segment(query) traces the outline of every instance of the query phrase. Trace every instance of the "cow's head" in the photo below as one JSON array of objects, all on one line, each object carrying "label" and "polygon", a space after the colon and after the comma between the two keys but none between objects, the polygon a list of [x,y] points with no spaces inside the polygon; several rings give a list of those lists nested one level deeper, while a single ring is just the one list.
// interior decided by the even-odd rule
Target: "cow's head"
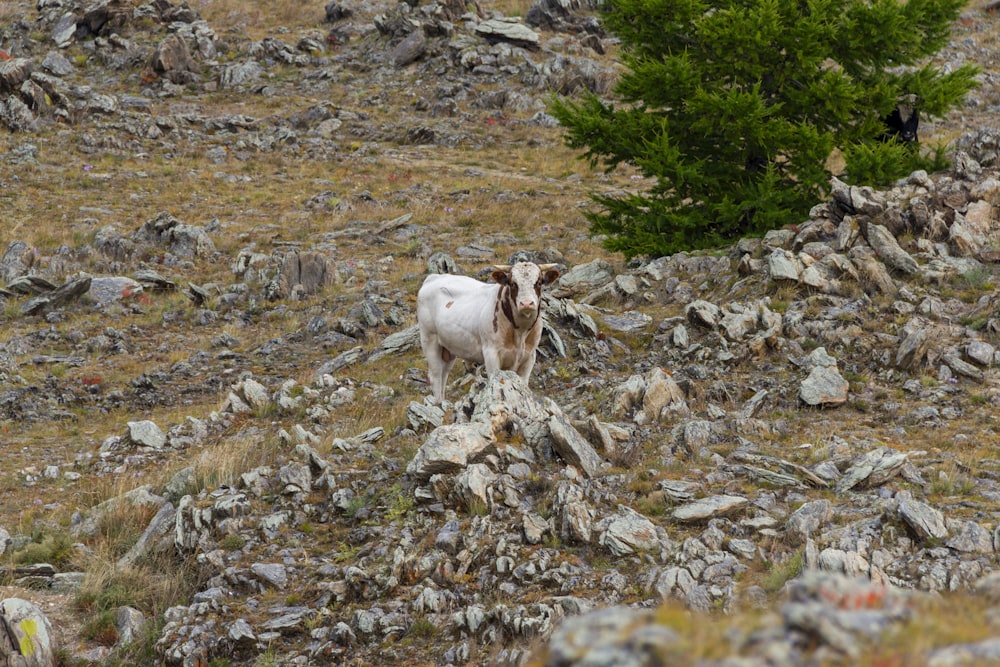
[{"label": "cow's head", "polygon": [[491,275],[494,281],[508,287],[511,305],[521,317],[533,317],[540,307],[542,287],[555,281],[560,275],[554,264],[547,264],[539,265],[529,262],[519,262],[513,265],[495,266]]}]

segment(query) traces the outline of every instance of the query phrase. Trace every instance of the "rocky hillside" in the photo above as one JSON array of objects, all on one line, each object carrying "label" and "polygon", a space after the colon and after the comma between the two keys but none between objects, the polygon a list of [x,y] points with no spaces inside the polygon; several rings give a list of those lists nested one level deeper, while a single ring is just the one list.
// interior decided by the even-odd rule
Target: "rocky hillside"
[{"label": "rocky hillside", "polygon": [[[969,5],[940,64],[974,61],[983,67],[982,85],[959,111],[921,126],[923,139],[951,142],[952,170],[914,174],[885,192],[834,183],[802,224],[709,253],[624,262],[602,251],[580,212],[589,193],[643,187],[632,171],[590,172],[565,149],[544,104],[549,91],[610,90],[616,45],[589,7],[574,3],[284,3],[41,0],[0,6],[0,124],[6,127],[0,170],[3,330],[0,340],[0,439],[5,455],[0,520],[6,572],[0,653],[30,636],[38,664],[200,665],[457,664],[617,665],[674,663],[712,665],[898,664],[961,665],[1000,661],[1000,525],[998,295],[1000,175],[995,16],[984,2]],[[431,269],[484,277],[483,268],[521,257],[560,264],[564,272],[544,297],[546,328],[531,381],[457,367],[444,406],[431,403],[413,317],[416,290]]]}]

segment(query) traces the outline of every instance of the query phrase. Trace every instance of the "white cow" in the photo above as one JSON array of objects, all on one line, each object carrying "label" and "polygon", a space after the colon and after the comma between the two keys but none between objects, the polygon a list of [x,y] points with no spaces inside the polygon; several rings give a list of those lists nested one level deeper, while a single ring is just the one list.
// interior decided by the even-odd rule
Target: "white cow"
[{"label": "white cow", "polygon": [[434,399],[439,402],[444,399],[447,376],[458,358],[483,363],[488,375],[500,370],[513,370],[527,381],[533,367],[542,330],[541,309],[541,288],[559,278],[559,271],[551,264],[539,265],[529,262],[519,262],[511,266],[495,266],[491,276],[496,283],[484,283],[469,277],[446,274],[431,274],[425,280],[417,295],[417,314],[422,348],[427,359],[429,379]]}]

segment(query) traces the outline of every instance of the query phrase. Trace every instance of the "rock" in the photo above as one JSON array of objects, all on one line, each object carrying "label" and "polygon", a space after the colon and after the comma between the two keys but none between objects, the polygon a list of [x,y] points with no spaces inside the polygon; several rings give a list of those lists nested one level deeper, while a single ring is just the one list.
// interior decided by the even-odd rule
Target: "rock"
[{"label": "rock", "polygon": [[0,660],[3,664],[20,667],[55,667],[57,663],[57,646],[50,621],[37,606],[25,600],[14,597],[10,597],[0,601],[0,622],[7,631],[0,633]]},{"label": "rock", "polygon": [[440,406],[423,403],[419,403],[414,401],[409,404],[407,411],[407,420],[413,430],[419,433],[442,425],[445,414],[444,410]]},{"label": "rock", "polygon": [[145,616],[137,609],[127,606],[122,606],[115,610],[114,619],[114,626],[118,636],[118,645],[125,645],[141,641],[145,639],[146,622]]},{"label": "rock", "polygon": [[926,663],[927,667],[952,667],[970,665],[982,665],[1000,662],[1000,638],[990,638],[977,642],[973,642],[937,648],[929,652]]},{"label": "rock", "polygon": [[890,268],[908,275],[915,274],[918,270],[918,266],[915,260],[905,251],[899,245],[892,233],[882,225],[874,224],[869,224],[861,228],[869,244],[879,259]]},{"label": "rock", "polygon": [[989,367],[993,365],[996,360],[997,356],[996,348],[991,344],[979,339],[974,339],[965,346],[964,353],[969,360],[981,366]]},{"label": "rock", "polygon": [[680,635],[667,626],[651,624],[653,611],[612,607],[593,611],[588,614],[567,619],[552,636],[543,663],[544,667],[572,667],[578,665],[639,665],[650,664],[681,640]]},{"label": "rock", "polygon": [[[974,521],[955,521],[947,520],[945,524],[950,537],[945,541],[945,545],[954,550],[965,553],[991,553],[996,550],[990,532]],[[931,520],[930,524],[935,523]]]},{"label": "rock", "polygon": [[611,517],[608,521],[598,540],[600,544],[608,548],[614,556],[618,557],[634,553],[638,551],[648,551],[657,548],[659,544],[656,527],[650,520],[626,506],[619,506],[618,513]]},{"label": "rock", "polygon": [[292,251],[286,254],[283,258],[279,276],[273,289],[269,290],[269,298],[273,299],[293,297],[298,298],[319,294],[324,289],[340,280],[335,264],[331,258],[321,253]]},{"label": "rock", "polygon": [[45,56],[41,64],[41,68],[56,76],[66,76],[71,75],[75,71],[73,66],[67,58],[57,51],[49,51]]},{"label": "rock", "polygon": [[704,498],[685,504],[675,509],[671,515],[673,519],[684,523],[706,521],[710,519],[727,516],[742,510],[749,502],[744,496],[718,495]]},{"label": "rock", "polygon": [[414,30],[393,49],[391,55],[392,60],[397,68],[402,68],[420,59],[425,53],[427,49],[427,40],[423,30],[418,28]]},{"label": "rock", "polygon": [[204,228],[185,224],[165,211],[147,222],[131,236],[133,241],[143,243],[152,243],[166,246],[172,254],[183,258],[203,257],[216,251],[215,245]]},{"label": "rock", "polygon": [[77,22],[75,14],[71,12],[67,12],[60,17],[53,27],[50,33],[50,37],[57,47],[62,48],[68,47],[73,41],[77,28]]},{"label": "rock", "polygon": [[601,469],[603,465],[602,459],[593,448],[567,420],[561,415],[553,415],[547,422],[548,427],[551,434],[554,451],[565,461],[569,464],[578,467],[589,477],[596,475]]},{"label": "rock", "polygon": [[685,315],[690,322],[695,325],[710,328],[715,328],[721,315],[721,310],[715,305],[702,299],[689,303],[685,308]]},{"label": "rock", "polygon": [[532,512],[528,512],[523,515],[522,520],[522,529],[525,540],[528,544],[540,544],[546,534],[552,532],[552,527],[550,521]]},{"label": "rock", "polygon": [[592,291],[608,284],[614,278],[611,266],[606,260],[596,259],[586,263],[575,265],[567,271],[561,274],[550,290],[552,296],[563,298],[571,297]]},{"label": "rock", "polygon": [[849,383],[843,378],[835,367],[821,366],[815,366],[807,378],[800,384],[799,398],[804,403],[811,406],[837,406],[845,404],[848,397]]},{"label": "rock", "polygon": [[926,504],[915,500],[907,494],[900,492],[897,496],[898,501],[897,510],[900,517],[914,532],[920,540],[942,540],[949,536],[943,516],[941,512]]},{"label": "rock", "polygon": [[894,296],[898,290],[896,284],[885,265],[868,246],[858,244],[852,247],[848,254],[860,281],[866,290]]},{"label": "rock", "polygon": [[288,580],[288,574],[287,569],[284,565],[277,563],[253,563],[250,568],[251,572],[262,582],[270,586],[279,590],[283,590],[287,584]]},{"label": "rock", "polygon": [[872,487],[879,486],[898,474],[907,460],[907,454],[885,447],[881,447],[870,451],[856,458],[840,480],[836,484],[836,490],[840,492],[850,490],[857,486]]},{"label": "rock", "polygon": [[476,462],[487,455],[495,452],[495,438],[490,424],[486,422],[474,422],[462,424],[445,424],[435,429],[419,449],[416,455],[407,467],[407,472],[425,480],[435,474],[457,472],[470,463]]},{"label": "rock", "polygon": [[151,65],[153,70],[162,74],[173,83],[178,84],[190,83],[197,80],[198,67],[191,55],[186,42],[180,35],[174,34],[168,36],[161,42],[152,56]]},{"label": "rock", "polygon": [[895,365],[900,368],[911,369],[918,369],[927,357],[932,344],[936,339],[935,334],[939,332],[933,327],[927,328],[916,326],[909,332],[900,344],[895,356]]},{"label": "rock", "polygon": [[833,517],[833,509],[829,500],[821,499],[805,503],[790,515],[785,525],[786,533],[794,544],[801,544],[814,535]]},{"label": "rock", "polygon": [[127,277],[108,277],[104,278],[92,278],[88,295],[96,302],[103,305],[137,296],[143,292],[143,285],[137,281]]},{"label": "rock", "polygon": [[769,274],[773,280],[786,280],[796,282],[800,280],[803,268],[801,263],[791,252],[779,247],[774,249],[768,257],[768,270]]},{"label": "rock", "polygon": [[127,437],[129,442],[139,447],[147,447],[156,450],[162,449],[166,443],[166,436],[163,432],[154,422],[147,420],[142,421],[128,422],[128,432]]},{"label": "rock", "polygon": [[472,463],[465,467],[455,478],[454,482],[456,495],[462,499],[464,506],[471,511],[490,510],[493,505],[492,485],[496,482],[497,476],[486,464]]},{"label": "rock", "polygon": [[8,93],[18,91],[24,82],[28,80],[34,67],[32,60],[25,58],[8,58],[10,59],[0,60],[0,93],[6,92]]},{"label": "rock", "polygon": [[[369,354],[365,360],[369,363],[374,363],[387,356],[397,354],[411,350],[419,346],[419,325],[414,325],[401,331],[389,335]],[[358,351],[363,352],[363,347]],[[359,357],[364,358],[363,353]]]},{"label": "rock", "polygon": [[493,18],[480,23],[475,27],[475,32],[492,43],[503,41],[512,43],[529,48],[537,48],[540,41],[538,34],[522,24],[518,19],[504,18]]},{"label": "rock", "polygon": [[262,65],[256,61],[251,60],[246,62],[232,63],[225,66],[221,71],[218,77],[218,84],[220,88],[225,90],[241,88],[255,83],[264,75],[265,71]]},{"label": "rock", "polygon": [[170,502],[166,502],[158,510],[143,533],[127,553],[118,560],[117,564],[119,568],[127,568],[132,566],[149,555],[162,543],[172,546],[169,539],[176,524],[176,512],[174,507]]},{"label": "rock", "polygon": [[659,421],[666,416],[667,411],[676,414],[687,414],[688,408],[684,392],[676,382],[660,368],[655,368],[648,373],[644,379],[645,387],[642,396],[642,411],[643,419],[637,421],[644,423],[651,423]]},{"label": "rock", "polygon": [[26,315],[37,315],[63,306],[78,299],[89,291],[92,279],[88,276],[69,281],[56,289],[28,300],[21,308],[21,312]]}]

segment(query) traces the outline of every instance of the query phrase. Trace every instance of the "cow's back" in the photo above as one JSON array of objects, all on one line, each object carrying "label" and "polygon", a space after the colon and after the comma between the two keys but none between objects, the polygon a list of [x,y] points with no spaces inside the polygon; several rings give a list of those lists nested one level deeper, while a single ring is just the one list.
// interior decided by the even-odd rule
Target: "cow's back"
[{"label": "cow's back", "polygon": [[483,327],[491,327],[491,320],[499,285],[484,283],[469,277],[446,274],[431,274],[425,280],[418,293],[417,304],[417,318],[423,331],[439,336],[445,347],[455,348],[452,353],[464,358],[473,358],[481,356]]}]

